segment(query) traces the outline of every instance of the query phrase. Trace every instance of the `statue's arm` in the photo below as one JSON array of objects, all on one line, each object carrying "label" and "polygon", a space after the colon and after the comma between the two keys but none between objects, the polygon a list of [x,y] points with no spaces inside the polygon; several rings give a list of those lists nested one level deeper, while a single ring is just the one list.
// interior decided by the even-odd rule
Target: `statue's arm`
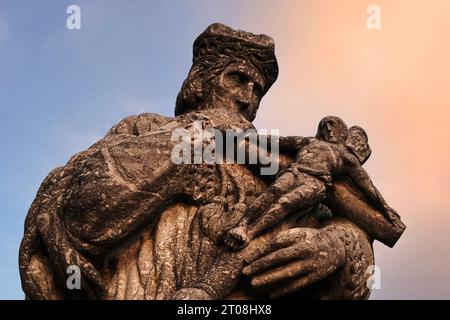
[{"label": "statue's arm", "polygon": [[[268,237],[267,235],[256,238],[246,250],[245,258],[249,265],[244,268],[244,274],[250,278],[253,291],[268,295],[273,298],[280,297],[295,293],[301,293],[303,289],[311,290],[310,285],[318,283],[312,290],[307,293],[310,298],[327,299],[363,299],[368,297],[370,290],[366,285],[367,278],[371,275],[368,271],[373,262],[372,241],[362,229],[348,220],[341,218],[333,218],[320,227],[300,227],[289,229]],[[266,287],[271,287],[270,292],[264,291]]]},{"label": "statue's arm", "polygon": [[386,218],[384,214],[372,206],[363,193],[348,180],[338,180],[329,189],[327,196],[326,205],[336,214],[353,222],[366,232],[370,237],[379,241],[391,247],[393,247],[403,233],[406,227],[398,217],[391,221]]}]

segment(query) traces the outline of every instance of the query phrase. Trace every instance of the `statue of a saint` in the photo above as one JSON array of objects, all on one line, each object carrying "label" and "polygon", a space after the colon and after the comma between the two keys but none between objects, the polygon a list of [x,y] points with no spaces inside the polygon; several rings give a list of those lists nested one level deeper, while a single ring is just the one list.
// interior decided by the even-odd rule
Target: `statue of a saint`
[{"label": "statue of a saint", "polygon": [[[205,127],[223,130],[237,128],[250,129],[262,98],[277,78],[278,70],[273,41],[270,37],[232,29],[222,24],[212,24],[195,40],[192,67],[178,95],[174,118],[149,113],[127,117],[112,128],[105,137],[86,150],[73,156],[66,165],[50,172],[42,184],[26,218],[24,235],[20,250],[20,271],[23,289],[28,299],[207,299],[288,297],[330,299],[365,299],[371,293],[366,281],[370,275],[367,270],[373,263],[372,240],[377,239],[391,246],[397,241],[404,229],[400,221],[392,223],[350,179],[333,180],[321,196],[321,205],[306,209],[314,211],[326,207],[331,209],[332,217],[324,221],[315,214],[296,214],[297,198],[284,197],[284,204],[291,212],[249,241],[248,246],[240,250],[232,250],[223,242],[227,232],[239,223],[252,203],[277,181],[278,175],[262,176],[245,164],[177,164],[171,161],[171,153],[176,143],[170,138],[174,129],[194,130],[193,122],[201,120]],[[296,162],[288,148],[281,147],[280,170],[289,169]],[[80,269],[81,285],[79,289],[67,285],[69,269],[74,266]],[[356,148],[359,141],[353,140]]]}]

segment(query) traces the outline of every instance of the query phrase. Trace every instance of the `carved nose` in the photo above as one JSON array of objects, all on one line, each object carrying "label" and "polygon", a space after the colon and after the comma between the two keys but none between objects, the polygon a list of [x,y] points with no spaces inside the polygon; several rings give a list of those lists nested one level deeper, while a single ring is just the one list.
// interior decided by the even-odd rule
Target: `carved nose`
[{"label": "carved nose", "polygon": [[331,137],[335,136],[334,135],[333,130],[331,129],[333,129],[331,125],[329,124],[327,124],[327,128],[326,126],[328,133],[328,135]]},{"label": "carved nose", "polygon": [[247,108],[250,104],[253,91],[253,82],[252,84],[251,82],[247,84],[238,97],[237,102],[243,107]]}]

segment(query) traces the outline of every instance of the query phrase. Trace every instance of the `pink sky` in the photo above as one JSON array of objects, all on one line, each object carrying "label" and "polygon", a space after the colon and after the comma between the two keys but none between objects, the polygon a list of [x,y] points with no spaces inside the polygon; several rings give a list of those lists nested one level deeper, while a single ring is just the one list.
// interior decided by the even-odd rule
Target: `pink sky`
[{"label": "pink sky", "polygon": [[[23,230],[24,216],[42,180],[51,169],[66,162],[71,155],[85,148],[102,136],[116,122],[132,113],[149,112],[172,114],[173,103],[190,64],[192,40],[211,22],[221,22],[247,31],[269,34],[274,38],[280,67],[280,77],[263,101],[255,123],[258,128],[280,129],[281,134],[314,135],[320,119],[328,114],[340,116],[350,125],[358,124],[367,129],[373,154],[365,166],[377,186],[389,202],[401,215],[408,228],[394,249],[375,243],[376,264],[381,268],[381,289],[374,291],[372,298],[450,298],[450,277],[448,273],[450,262],[450,203],[449,199],[450,155],[450,0],[240,0],[173,2],[136,2],[127,6],[125,1],[110,1],[106,7],[103,1],[77,0],[83,10],[82,32],[68,32],[65,27],[66,7],[56,0],[43,7],[38,2],[0,1],[0,35],[2,90],[1,94],[3,139],[8,153],[1,159],[2,175],[3,213],[0,274],[0,298],[22,298],[17,267],[17,249]],[[372,4],[381,8],[381,30],[368,30],[366,8]]]},{"label": "pink sky", "polygon": [[[365,167],[392,207],[398,210],[408,228],[394,249],[375,244],[376,260],[382,271],[382,289],[374,292],[372,298],[450,298],[450,277],[447,273],[450,262],[450,203],[449,199],[450,157],[450,40],[450,1],[325,1],[321,0],[303,4],[292,1],[282,1],[272,4],[264,2],[242,10],[237,20],[247,22],[233,26],[259,33],[269,33],[275,40],[280,69],[279,79],[264,100],[255,124],[260,128],[280,128],[281,134],[313,135],[320,119],[329,114],[340,116],[350,125],[358,124],[367,129],[373,153]],[[381,30],[367,30],[367,8],[372,3],[381,8]]]}]

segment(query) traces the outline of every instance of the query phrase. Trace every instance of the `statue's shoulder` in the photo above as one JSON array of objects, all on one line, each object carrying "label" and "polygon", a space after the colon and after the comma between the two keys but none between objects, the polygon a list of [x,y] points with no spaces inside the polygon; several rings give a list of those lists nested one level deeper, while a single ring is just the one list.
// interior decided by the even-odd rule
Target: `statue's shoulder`
[{"label": "statue's shoulder", "polygon": [[108,132],[106,136],[125,134],[138,136],[148,132],[156,130],[170,122],[174,120],[174,118],[161,115],[153,113],[141,113],[143,114],[129,116],[123,119],[111,128]]},{"label": "statue's shoulder", "polygon": [[86,150],[75,155],[71,158],[69,162],[72,162],[85,157],[107,146],[115,145],[124,141],[132,137],[137,137],[149,132],[158,130],[169,122],[174,121],[174,118],[164,116],[152,113],[143,113],[138,115],[132,115],[125,118],[120,121],[111,128],[104,137],[92,145]]}]

